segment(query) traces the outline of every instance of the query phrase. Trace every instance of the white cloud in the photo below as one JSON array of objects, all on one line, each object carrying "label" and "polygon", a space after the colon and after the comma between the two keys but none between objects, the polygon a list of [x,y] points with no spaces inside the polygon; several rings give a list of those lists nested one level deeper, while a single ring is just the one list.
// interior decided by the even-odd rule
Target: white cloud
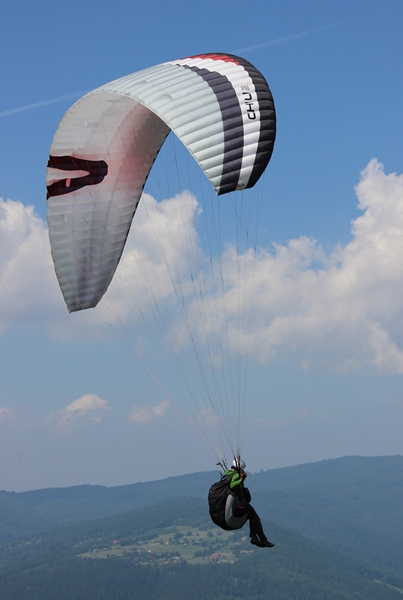
[{"label": "white cloud", "polygon": [[60,410],[52,412],[47,418],[46,421],[52,424],[58,431],[68,431],[75,425],[89,423],[87,422],[100,423],[109,409],[108,401],[102,399],[95,394],[86,394]]},{"label": "white cloud", "polygon": [[163,399],[159,404],[152,406],[138,406],[134,405],[131,410],[129,414],[129,422],[134,423],[143,424],[152,422],[156,418],[165,416],[166,411],[170,405],[170,401],[167,399]]},{"label": "white cloud", "polygon": [[49,320],[54,314],[61,297],[58,291],[50,254],[46,225],[39,217],[35,216],[32,206],[26,207],[20,202],[10,200],[6,201],[0,199],[0,333],[7,327],[14,324],[29,323]]},{"label": "white cloud", "polygon": [[[356,192],[362,215],[352,222],[352,240],[326,253],[314,239],[305,236],[253,252],[245,248],[240,255],[232,245],[227,245],[220,256],[211,260],[201,252],[195,224],[201,209],[188,191],[160,204],[146,194],[140,203],[120,266],[107,294],[97,309],[69,316],[65,310],[52,267],[45,224],[34,214],[32,208],[13,201],[0,201],[0,329],[21,322],[45,322],[62,336],[75,335],[85,322],[98,329],[110,322],[116,331],[122,326],[123,335],[127,334],[131,321],[136,321],[136,331],[130,342],[142,354],[152,352],[148,346],[153,334],[171,344],[164,347],[169,357],[179,349],[190,349],[189,326],[200,349],[208,337],[210,362],[219,362],[216,331],[221,330],[221,339],[233,347],[241,340],[241,346],[263,365],[275,360],[297,360],[304,370],[315,368],[347,371],[368,368],[384,372],[403,373],[403,175],[386,175],[381,164],[373,159],[362,173]],[[251,299],[251,318],[249,331],[239,334],[239,298]],[[154,415],[152,409],[133,409],[132,420],[146,422]],[[214,297],[213,290],[221,290],[221,273],[225,273],[224,290]],[[192,263],[193,281],[186,273],[187,261]],[[142,319],[149,322],[152,331],[142,326]],[[239,277],[239,272],[245,267],[246,277]]]},{"label": "white cloud", "polygon": [[15,410],[11,408],[5,407],[0,407],[0,423],[9,418],[13,417],[15,414]]},{"label": "white cloud", "polygon": [[261,252],[257,259],[254,299],[254,308],[259,327],[251,331],[251,346],[255,355],[263,363],[268,362],[281,353],[298,356],[305,370],[310,365],[324,364],[333,369],[352,370],[366,365],[384,372],[403,372],[403,260],[403,176],[385,175],[383,167],[373,159],[362,173],[356,191],[363,214],[352,223],[353,240],[343,246],[339,245],[328,257],[315,241],[302,237],[283,246],[275,246],[275,253]]}]

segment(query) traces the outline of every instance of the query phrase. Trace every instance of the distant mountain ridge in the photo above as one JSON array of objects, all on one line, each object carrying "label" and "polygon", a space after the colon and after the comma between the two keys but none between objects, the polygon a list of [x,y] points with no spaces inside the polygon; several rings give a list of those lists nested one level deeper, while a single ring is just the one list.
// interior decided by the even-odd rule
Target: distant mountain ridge
[{"label": "distant mountain ridge", "polygon": [[[403,456],[369,457],[352,456],[260,472],[248,476],[247,483],[252,493],[253,503],[263,517],[279,525],[293,530],[323,545],[354,557],[371,561],[376,564],[403,573]],[[84,485],[65,488],[54,488],[18,493],[0,492],[0,541],[63,524],[100,518],[155,504],[183,496],[206,499],[209,487],[218,477],[218,472],[202,472],[155,481],[108,488],[101,486]]]},{"label": "distant mountain ridge", "polygon": [[0,491],[0,539],[42,530],[55,525],[79,521],[83,521],[124,512],[137,508],[156,504],[168,499],[186,496],[206,498],[209,487],[217,478],[219,474],[215,471],[172,477],[162,480],[111,487],[96,485],[81,485],[62,488],[48,488],[20,493]]}]

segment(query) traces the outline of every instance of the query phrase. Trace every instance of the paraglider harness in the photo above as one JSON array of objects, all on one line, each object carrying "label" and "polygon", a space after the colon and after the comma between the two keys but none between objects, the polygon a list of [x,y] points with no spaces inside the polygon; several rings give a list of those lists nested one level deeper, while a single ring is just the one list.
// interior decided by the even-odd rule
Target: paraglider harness
[{"label": "paraglider harness", "polygon": [[[214,523],[223,529],[229,531],[241,528],[246,522],[248,518],[247,508],[251,498],[250,491],[241,484],[238,493],[231,491],[230,484],[234,473],[228,475],[223,474],[220,480],[212,485],[209,491],[208,500],[210,517]],[[219,464],[227,471],[225,465]]]}]

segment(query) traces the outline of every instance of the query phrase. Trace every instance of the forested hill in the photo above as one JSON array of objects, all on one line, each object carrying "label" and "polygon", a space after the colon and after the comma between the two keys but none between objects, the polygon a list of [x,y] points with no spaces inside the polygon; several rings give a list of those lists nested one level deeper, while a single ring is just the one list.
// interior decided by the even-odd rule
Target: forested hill
[{"label": "forested hill", "polygon": [[340,600],[354,597],[371,600],[400,600],[403,592],[403,575],[394,574],[376,566],[341,555],[290,531],[269,523],[263,523],[277,544],[273,549],[259,549],[250,545],[247,531],[222,532],[207,519],[204,500],[184,498],[93,521],[63,526],[9,541],[0,547],[0,599],[7,600],[85,600],[92,598],[99,600],[171,600],[262,600],[268,598],[278,600]]},{"label": "forested hill", "polygon": [[[325,546],[403,573],[403,456],[386,457],[349,457],[250,474],[246,482],[252,493],[254,504],[263,517],[279,525],[292,529]],[[205,472],[170,478],[164,480],[109,488],[101,486],[77,486],[68,488],[48,489],[19,493],[0,492],[0,540],[6,540],[16,536],[42,530],[53,525],[87,520],[114,514],[184,496],[203,498],[206,512],[206,499],[208,488],[217,477],[217,472]]]},{"label": "forested hill", "polygon": [[262,473],[253,483],[254,503],[264,517],[272,520],[278,524],[295,530],[307,537],[329,547],[362,559],[403,572],[403,456],[385,457],[347,457],[342,459],[330,460]]}]

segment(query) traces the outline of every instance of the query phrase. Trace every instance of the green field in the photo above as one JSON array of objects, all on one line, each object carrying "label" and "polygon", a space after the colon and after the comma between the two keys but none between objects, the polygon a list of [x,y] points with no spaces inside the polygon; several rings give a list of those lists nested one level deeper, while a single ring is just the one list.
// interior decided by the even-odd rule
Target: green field
[{"label": "green field", "polygon": [[250,555],[256,550],[250,545],[249,538],[244,531],[230,532],[222,531],[215,527],[207,528],[190,527],[186,525],[162,529],[153,538],[145,540],[139,539],[128,545],[122,545],[119,540],[115,540],[109,547],[101,546],[78,556],[84,558],[105,558],[120,557],[144,564],[158,564],[175,563],[185,560],[190,564],[204,564],[208,562],[233,563],[241,555]]}]

